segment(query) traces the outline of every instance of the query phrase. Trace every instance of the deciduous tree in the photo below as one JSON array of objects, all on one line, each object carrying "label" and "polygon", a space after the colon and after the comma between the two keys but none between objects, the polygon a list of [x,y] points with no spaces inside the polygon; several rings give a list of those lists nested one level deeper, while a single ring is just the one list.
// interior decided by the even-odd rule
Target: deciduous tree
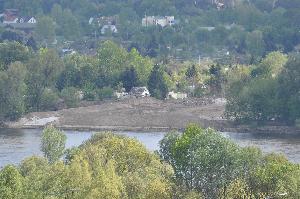
[{"label": "deciduous tree", "polygon": [[43,130],[41,148],[41,150],[50,163],[53,163],[61,158],[64,153],[66,140],[66,135],[62,132],[58,130],[51,126],[49,126]]}]

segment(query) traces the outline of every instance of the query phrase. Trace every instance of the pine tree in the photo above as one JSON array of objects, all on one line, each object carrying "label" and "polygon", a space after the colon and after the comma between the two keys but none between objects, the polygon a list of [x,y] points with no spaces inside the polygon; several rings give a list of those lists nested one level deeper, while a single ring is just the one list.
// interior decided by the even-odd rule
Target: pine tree
[{"label": "pine tree", "polygon": [[168,91],[168,88],[164,78],[164,71],[162,70],[161,69],[159,65],[155,65],[150,75],[148,82],[148,88],[150,92],[151,96],[152,96],[159,99],[165,99],[167,95]]},{"label": "pine tree", "polygon": [[131,68],[127,68],[122,75],[122,82],[124,87],[127,93],[128,92],[134,87],[137,86],[138,82],[137,73],[134,67],[129,67]]}]

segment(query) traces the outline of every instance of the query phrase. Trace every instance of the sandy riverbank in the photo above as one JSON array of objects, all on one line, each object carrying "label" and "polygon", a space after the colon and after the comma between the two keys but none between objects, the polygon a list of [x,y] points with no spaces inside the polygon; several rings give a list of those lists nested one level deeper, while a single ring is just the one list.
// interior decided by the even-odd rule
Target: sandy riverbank
[{"label": "sandy riverbank", "polygon": [[195,123],[205,127],[211,127],[224,132],[254,132],[292,134],[300,133],[300,129],[296,129],[291,127],[263,127],[251,128],[247,126],[235,126],[231,123],[223,119],[223,115],[225,110],[225,100],[221,99],[211,100],[207,100],[192,99],[177,101],[162,101],[151,98],[142,98],[138,99],[128,99],[120,101],[110,101],[97,105],[61,110],[53,112],[43,112],[31,113],[25,116],[18,121],[6,123],[7,128],[42,128],[47,125],[52,124],[59,128],[66,130],[93,131],[148,131],[157,132],[175,130],[181,130],[185,128],[188,123]]}]

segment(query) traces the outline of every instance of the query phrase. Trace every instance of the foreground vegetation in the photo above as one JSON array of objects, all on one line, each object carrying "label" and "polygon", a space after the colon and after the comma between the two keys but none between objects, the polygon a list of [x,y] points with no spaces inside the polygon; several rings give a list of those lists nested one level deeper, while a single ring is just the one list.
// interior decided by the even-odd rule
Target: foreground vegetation
[{"label": "foreground vegetation", "polygon": [[63,133],[52,127],[47,127],[43,132],[41,149],[45,157],[31,157],[26,159],[18,166],[9,165],[0,170],[0,198],[10,199],[39,198],[57,199],[62,198],[149,198],[157,199],[164,198],[185,199],[218,198],[288,198],[292,199],[300,197],[300,165],[292,164],[282,155],[270,154],[264,155],[259,149],[250,147],[242,148],[230,141],[211,129],[203,129],[195,125],[189,125],[183,133],[169,132],[160,143],[160,150],[156,153],[149,152],[136,140],[107,133],[96,134],[89,140],[78,147],[66,150],[64,148],[66,139]]}]

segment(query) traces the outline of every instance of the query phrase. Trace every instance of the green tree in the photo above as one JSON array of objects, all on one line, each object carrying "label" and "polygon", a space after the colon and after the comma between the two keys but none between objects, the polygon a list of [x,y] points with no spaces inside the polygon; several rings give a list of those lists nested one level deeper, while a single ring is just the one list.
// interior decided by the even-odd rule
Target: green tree
[{"label": "green tree", "polygon": [[80,34],[80,28],[79,23],[76,17],[73,15],[71,10],[67,9],[66,8],[63,12],[62,18],[59,19],[63,21],[58,24],[62,24],[61,25],[58,29],[59,34],[63,35],[65,39],[70,40],[74,40],[78,38]]},{"label": "green tree", "polygon": [[137,80],[138,82],[137,75],[135,68],[131,67],[132,68],[127,68],[123,73],[121,76],[121,79],[124,87],[127,92],[129,92],[133,87],[137,86]]},{"label": "green tree", "polygon": [[80,100],[80,97],[77,89],[73,87],[68,87],[64,88],[61,92],[61,95],[68,108],[76,107],[78,104]]},{"label": "green tree", "polygon": [[53,91],[56,82],[61,72],[64,68],[64,64],[56,52],[56,51],[49,49],[41,49],[36,57],[32,58],[27,65],[28,71],[36,71],[33,73],[28,73],[26,80],[28,86],[27,91],[27,105],[29,109],[37,111],[41,109],[42,98],[46,91],[44,90],[49,89]]},{"label": "green tree", "polygon": [[55,38],[55,26],[54,22],[52,18],[47,16],[42,16],[36,21],[38,21],[36,26],[36,30],[35,31],[37,35],[37,38],[41,41],[45,42],[46,45],[53,42]]},{"label": "green tree", "polygon": [[164,77],[164,73],[165,73],[159,65],[155,65],[150,75],[148,82],[148,88],[152,96],[155,97],[159,99],[165,99],[167,95],[168,91],[167,83],[166,82]]},{"label": "green tree", "polygon": [[210,92],[213,94],[220,94],[222,91],[222,87],[224,80],[224,76],[222,72],[221,65],[219,64],[215,65],[210,66],[209,70],[210,78],[208,81],[208,85],[210,86]]},{"label": "green tree", "polygon": [[203,194],[207,198],[218,198],[220,191],[224,187],[238,176],[239,170],[238,164],[239,148],[234,144],[211,129],[203,129],[195,125],[190,125],[185,130],[181,136],[174,137],[169,135],[161,142],[161,146],[160,155],[170,164],[171,164],[175,172],[176,180],[179,183],[187,187],[188,190],[195,190]]},{"label": "green tree", "polygon": [[[104,176],[98,179],[102,179],[106,181],[103,182],[102,180],[93,186],[95,190],[93,191],[99,194],[108,193],[107,195],[112,197],[114,193],[116,198],[124,197],[133,198],[148,198],[152,199],[159,198],[171,198],[171,183],[170,179],[172,175],[172,170],[167,164],[162,164],[157,156],[152,153],[149,153],[142,144],[133,139],[120,136],[116,136],[112,134],[102,134],[95,134],[91,139],[82,146],[83,148],[81,156],[88,160],[91,167],[96,168],[99,166],[103,167],[103,171],[111,170],[111,172],[105,172],[105,174],[98,172],[94,169],[95,174],[99,175],[100,174]],[[109,182],[106,178],[111,179]],[[106,186],[106,190],[102,189]],[[99,196],[105,197],[103,194]],[[107,184],[103,185],[104,182]]]},{"label": "green tree", "polygon": [[60,21],[63,17],[63,11],[61,5],[57,4],[54,4],[51,10],[51,15],[52,17],[55,21],[57,23],[60,25],[61,25]]},{"label": "green tree", "polygon": [[125,69],[127,65],[126,60],[127,53],[125,49],[120,47],[115,43],[111,41],[105,41],[98,50],[98,74],[102,76],[103,76],[106,81],[104,86],[107,86],[117,82],[117,80],[120,76],[120,75]]},{"label": "green tree", "polygon": [[9,165],[5,167],[0,171],[0,198],[7,199],[20,199],[22,198],[23,186],[23,178],[15,166]]},{"label": "green tree", "polygon": [[250,187],[250,189],[253,188],[254,194],[255,192],[258,198],[259,195],[264,195],[268,197],[278,197],[282,194],[286,194],[288,198],[293,198],[294,196],[299,197],[299,192],[297,193],[298,188],[299,184],[299,179],[294,179],[298,176],[293,176],[291,175],[296,174],[295,171],[299,171],[299,168],[291,163],[284,157],[280,155],[270,154],[263,158],[262,166],[258,167],[253,175],[255,176],[255,187]]},{"label": "green tree", "polygon": [[235,80],[230,79],[229,87],[226,92],[227,103],[226,108],[226,115],[231,119],[244,122],[248,121],[263,122],[272,120],[276,120],[281,122],[285,122],[289,124],[295,124],[296,119],[300,118],[299,105],[299,90],[297,86],[299,82],[297,76],[299,74],[298,65],[299,60],[298,56],[291,56],[287,63],[287,56],[278,52],[274,52],[269,54],[266,58],[262,60],[260,64],[251,71],[251,76],[246,74],[239,81],[238,78]]},{"label": "green tree", "polygon": [[25,81],[25,77],[27,72],[25,67],[22,63],[18,62],[14,62],[8,66],[7,71],[0,71],[0,99],[1,97],[0,104],[0,119],[6,119],[15,120],[22,116],[25,112],[25,99],[24,97],[26,88]]},{"label": "green tree", "polygon": [[47,88],[48,89],[44,89],[42,95],[41,93],[40,104],[40,109],[43,110],[50,110],[54,111],[57,110],[57,105],[59,100],[59,96],[58,95],[54,90]]},{"label": "green tree", "polygon": [[[277,81],[270,78],[266,79],[260,78],[255,78],[245,85],[243,86],[242,82],[238,82],[234,85],[227,91],[227,95],[228,103],[226,106],[227,113],[229,117],[234,117],[238,121],[255,121],[262,122],[267,121],[273,119],[278,119],[278,108],[279,102],[277,98]],[[240,88],[239,93],[235,94],[238,88]]]},{"label": "green tree", "polygon": [[288,60],[288,56],[280,52],[276,51],[277,52],[272,52],[267,55],[261,62],[256,69],[253,70],[252,75],[265,77],[270,78],[275,78],[280,74]]},{"label": "green tree", "polygon": [[264,54],[265,48],[265,44],[263,39],[263,35],[261,31],[254,31],[252,32],[247,34],[246,37],[245,41],[247,53],[249,53],[251,56],[252,61],[253,61],[257,62]]},{"label": "green tree", "polygon": [[153,64],[151,59],[147,57],[144,57],[141,55],[139,53],[136,49],[133,48],[128,54],[127,58],[129,63],[129,65],[134,67],[137,74],[138,82],[138,84],[140,84],[144,86],[146,86],[152,69],[153,68]]},{"label": "green tree", "polygon": [[281,73],[278,77],[278,82],[279,86],[278,91],[278,96],[280,104],[278,105],[279,109],[279,111],[282,120],[287,121],[291,123],[294,123],[296,119],[300,118],[300,111],[299,107],[300,103],[300,97],[299,90],[300,92],[299,86],[297,86],[300,82],[299,78],[300,72],[299,68],[300,58],[298,55],[293,55],[289,57],[289,59]]},{"label": "green tree", "polygon": [[39,198],[45,198],[46,194],[45,195],[46,190],[45,190],[47,186],[46,187],[47,178],[46,173],[48,174],[49,169],[49,165],[47,159],[39,157],[33,156],[33,157],[26,158],[20,165],[20,172],[24,178],[24,188],[23,197],[24,199]]},{"label": "green tree", "polygon": [[193,87],[195,87],[195,78],[197,77],[198,73],[196,68],[195,65],[193,65],[187,69],[186,74],[185,74],[187,78],[192,80]]},{"label": "green tree", "polygon": [[6,70],[11,63],[18,61],[22,62],[26,62],[29,58],[30,53],[28,49],[28,48],[17,42],[3,42],[5,43],[0,43],[0,70]]},{"label": "green tree", "polygon": [[41,148],[41,150],[50,163],[53,163],[61,158],[64,153],[66,140],[66,135],[62,132],[56,129],[52,126],[49,126],[43,130]]}]

